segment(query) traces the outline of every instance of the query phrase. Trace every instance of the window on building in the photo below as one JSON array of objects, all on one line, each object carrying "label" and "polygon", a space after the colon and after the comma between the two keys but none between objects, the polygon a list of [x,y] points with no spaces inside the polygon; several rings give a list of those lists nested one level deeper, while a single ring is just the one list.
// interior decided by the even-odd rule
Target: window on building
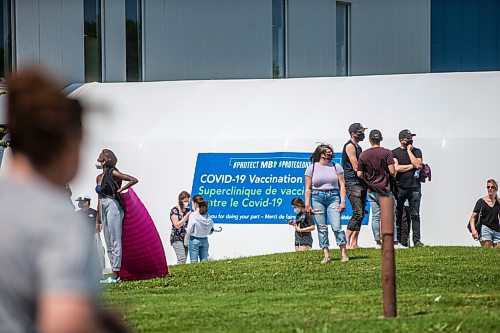
[{"label": "window on building", "polygon": [[282,78],[286,77],[286,20],[287,0],[272,0],[272,43],[273,57],[272,70],[273,78]]},{"label": "window on building", "polygon": [[338,1],[336,5],[336,58],[337,76],[345,76],[349,75],[349,69],[350,47],[349,43],[350,31],[350,3]]},{"label": "window on building", "polygon": [[84,0],[84,51],[85,73],[85,82],[102,81],[102,57],[101,34],[101,0]]},{"label": "window on building", "polygon": [[141,0],[125,0],[126,10],[126,75],[127,81],[142,81],[142,37]]},{"label": "window on building", "polygon": [[5,78],[10,72],[12,68],[12,46],[11,23],[11,0],[0,0],[0,15],[1,19],[0,30],[1,45],[0,46],[0,78]]}]

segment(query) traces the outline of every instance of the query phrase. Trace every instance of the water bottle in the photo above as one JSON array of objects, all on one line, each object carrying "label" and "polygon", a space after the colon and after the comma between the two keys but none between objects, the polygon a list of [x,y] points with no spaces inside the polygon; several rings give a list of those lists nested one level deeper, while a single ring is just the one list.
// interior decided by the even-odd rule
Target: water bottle
[{"label": "water bottle", "polygon": [[420,171],[422,170],[418,169],[417,169],[414,174],[414,178],[417,179],[419,179]]}]

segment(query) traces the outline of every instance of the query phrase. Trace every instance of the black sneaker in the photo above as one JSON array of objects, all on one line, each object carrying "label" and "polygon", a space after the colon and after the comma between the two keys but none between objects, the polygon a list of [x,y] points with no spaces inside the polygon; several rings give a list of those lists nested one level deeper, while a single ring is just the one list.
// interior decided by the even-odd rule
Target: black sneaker
[{"label": "black sneaker", "polygon": [[414,247],[422,247],[426,246],[420,241],[418,241],[414,243]]}]

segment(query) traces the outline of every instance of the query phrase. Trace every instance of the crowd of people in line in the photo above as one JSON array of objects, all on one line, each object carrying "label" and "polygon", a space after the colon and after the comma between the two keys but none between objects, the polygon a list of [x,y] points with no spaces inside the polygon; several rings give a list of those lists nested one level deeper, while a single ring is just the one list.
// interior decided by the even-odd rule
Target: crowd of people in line
[{"label": "crowd of people in line", "polygon": [[[113,275],[101,282],[112,283],[120,281],[119,273],[121,262],[121,224],[125,213],[119,194],[137,183],[137,179],[116,169],[117,159],[112,151],[105,149],[99,154],[97,167],[103,171],[96,177],[96,189],[99,199],[97,210],[90,210],[90,197],[80,197],[81,210],[77,215],[66,203],[67,185],[77,173],[83,132],[82,117],[85,111],[80,103],[63,95],[60,88],[46,74],[34,69],[24,69],[8,80],[9,94],[7,112],[12,156],[9,177],[0,182],[0,210],[3,214],[0,229],[0,328],[10,332],[71,332],[126,331],[117,320],[102,310],[98,297],[99,264],[95,252],[95,234],[103,229]],[[407,247],[409,229],[403,226],[404,203],[408,201],[413,234],[413,246],[421,246],[419,209],[421,197],[420,173],[423,169],[422,152],[413,146],[413,133],[403,129],[399,134],[400,146],[392,151],[381,147],[382,135],[379,130],[372,130],[368,136],[372,147],[363,153],[358,143],[363,140],[365,128],[358,123],[349,126],[350,139],[344,147],[342,165],[333,162],[334,152],[330,145],[320,144],[312,155],[312,162],[305,172],[306,183],[305,200],[294,198],[291,203],[297,217],[293,224],[296,231],[295,248],[298,252],[312,248],[311,233],[317,228],[324,264],[330,260],[327,221],[329,221],[337,243],[341,250],[341,261],[348,261],[347,250],[358,247],[358,239],[367,192],[372,210],[374,240],[380,244],[379,214],[379,195],[393,196],[396,200],[396,231],[394,237],[397,243]],[[185,262],[188,252],[192,262],[208,259],[209,244],[207,236],[214,231],[213,222],[208,212],[208,202],[198,195],[192,197],[190,210],[190,194],[182,192],[170,214],[172,225],[171,243],[180,263]],[[498,184],[491,178],[487,183],[487,195],[477,201],[469,222],[473,238],[480,240],[483,246],[500,246],[500,238]],[[345,234],[340,225],[340,214],[345,208],[345,197],[349,199],[354,211]],[[93,224],[81,222],[79,215],[83,215]]]},{"label": "crowd of people in line", "polygon": [[[413,246],[418,247],[425,245],[421,242],[420,225],[421,178],[424,165],[421,150],[413,146],[413,134],[407,128],[399,132],[400,146],[391,151],[380,146],[383,139],[381,131],[374,129],[369,134],[370,148],[363,152],[359,143],[365,139],[365,128],[359,123],[354,123],[349,126],[348,132],[350,137],[343,147],[341,164],[334,162],[334,151],[331,145],[319,144],[311,156],[311,163],[305,172],[305,202],[298,198],[292,199],[292,206],[297,213],[297,220],[293,224],[296,230],[295,237],[296,250],[310,249],[312,245],[312,237],[303,235],[312,232],[314,224],[318,231],[319,246],[324,254],[321,263],[330,262],[327,220],[330,224],[341,253],[340,262],[348,262],[347,250],[359,248],[358,240],[362,222],[365,216],[366,201],[368,196],[372,213],[372,228],[374,239],[378,247],[381,247],[380,224],[380,196],[385,195],[395,199],[395,228],[394,239],[396,248],[409,248],[409,227],[411,223],[413,234]],[[354,210],[347,227],[347,233],[342,229],[340,215],[346,208],[346,197]],[[410,214],[404,218],[404,202],[408,203]]]},{"label": "crowd of people in line", "polygon": [[[328,227],[329,223],[334,234],[336,243],[340,250],[340,262],[349,261],[347,250],[359,248],[358,241],[361,225],[366,213],[365,208],[368,199],[372,214],[371,225],[376,247],[381,248],[380,201],[381,194],[394,199],[394,243],[396,249],[410,248],[410,229],[414,247],[421,247],[420,218],[421,182],[430,177],[430,169],[425,169],[421,150],[413,146],[414,133],[406,129],[399,132],[400,146],[391,151],[381,146],[383,139],[382,133],[376,128],[369,133],[370,148],[363,152],[359,144],[365,137],[366,128],[359,123],[353,123],[348,130],[350,138],[343,147],[341,164],[334,162],[334,151],[331,145],[319,144],[311,155],[311,163],[305,171],[305,198],[294,198],[291,204],[297,216],[291,224],[295,229],[295,250],[304,251],[312,248],[313,239],[311,233],[317,228],[319,244],[323,254],[322,263],[330,262]],[[104,170],[96,179],[99,198],[96,231],[104,230],[108,253],[113,274],[101,283],[120,283],[121,234],[121,222],[123,218],[123,205],[120,201],[119,193],[138,182],[136,178],[119,172],[116,168],[117,158],[111,150],[104,149],[99,156],[97,168]],[[208,237],[214,230],[213,220],[208,213],[209,204],[201,195],[195,195],[192,199],[187,191],[182,191],[178,196],[178,202],[170,211],[171,228],[170,243],[177,258],[177,264],[185,264],[189,255],[190,262],[206,261],[209,257],[209,244]],[[472,234],[475,239],[481,239],[482,246],[500,246],[500,227],[498,223],[498,213],[495,222],[493,210],[498,209],[498,202],[488,196],[478,201],[471,217]],[[346,197],[354,211],[344,232],[341,223],[341,214],[346,208]],[[488,180],[488,192],[494,191],[496,199],[497,186],[495,180]],[[100,239],[96,239],[98,249],[102,248]],[[481,224],[472,223],[480,219],[481,215]],[[121,181],[128,181],[122,188]],[[483,208],[483,202],[489,206]]]}]

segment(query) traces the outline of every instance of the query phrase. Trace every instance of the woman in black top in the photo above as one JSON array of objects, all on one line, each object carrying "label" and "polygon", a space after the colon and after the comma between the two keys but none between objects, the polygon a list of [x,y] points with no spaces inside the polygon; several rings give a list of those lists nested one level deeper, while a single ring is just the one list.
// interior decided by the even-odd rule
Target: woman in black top
[{"label": "woman in black top", "polygon": [[294,210],[297,215],[295,221],[291,221],[290,223],[295,229],[295,251],[307,251],[311,249],[313,241],[311,233],[315,228],[314,221],[311,214],[305,211],[305,204],[301,198],[296,197],[292,200],[291,204]]},{"label": "woman in black top", "polygon": [[[481,246],[488,247],[500,247],[500,223],[499,219],[500,207],[500,200],[497,195],[498,189],[498,183],[493,179],[489,179],[487,182],[487,195],[481,198],[477,201],[470,219],[470,224],[472,236],[475,240],[480,240]],[[477,218],[479,218],[480,227],[476,229],[475,224]]]},{"label": "woman in black top", "polygon": [[[117,158],[115,154],[110,149],[103,149],[98,158],[96,167],[104,171],[96,177],[96,190],[99,199],[98,204],[98,223],[101,222],[103,229],[112,271],[112,276],[100,282],[102,283],[115,283],[121,281],[119,274],[121,268],[122,248],[122,225],[124,214],[124,206],[120,195],[123,191],[136,184],[138,181],[135,177],[122,173],[116,168]],[[128,182],[122,186],[123,181]]]}]

